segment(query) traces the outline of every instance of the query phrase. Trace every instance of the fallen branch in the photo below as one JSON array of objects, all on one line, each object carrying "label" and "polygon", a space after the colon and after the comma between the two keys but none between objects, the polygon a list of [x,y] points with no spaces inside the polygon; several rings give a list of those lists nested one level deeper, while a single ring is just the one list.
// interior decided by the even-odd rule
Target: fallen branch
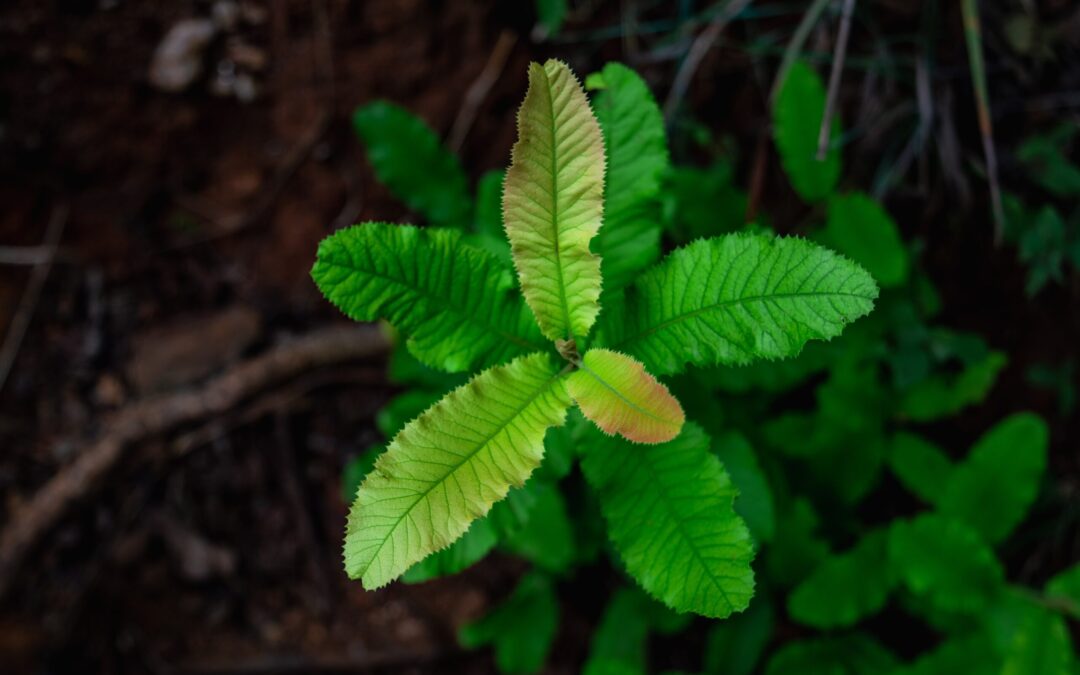
[{"label": "fallen branch", "polygon": [[246,398],[268,386],[314,368],[382,354],[388,347],[388,341],[377,328],[369,326],[325,328],[278,347],[265,354],[238,365],[200,387],[134,402],[120,411],[108,421],[100,437],[78,453],[78,459],[63,468],[33,496],[27,505],[16,511],[0,536],[0,599],[6,595],[28,555],[43,536],[55,526],[72,505],[92,491],[123,456],[125,449],[132,444],[180,425],[225,412]]}]

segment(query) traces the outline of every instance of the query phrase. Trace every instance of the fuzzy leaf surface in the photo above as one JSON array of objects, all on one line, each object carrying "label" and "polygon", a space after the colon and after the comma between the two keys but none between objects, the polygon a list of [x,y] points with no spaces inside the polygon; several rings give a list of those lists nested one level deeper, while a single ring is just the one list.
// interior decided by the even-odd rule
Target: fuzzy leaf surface
[{"label": "fuzzy leaf surface", "polygon": [[687,363],[697,366],[746,364],[756,359],[778,359],[797,355],[808,340],[835,338],[850,322],[870,312],[879,291],[871,276],[857,264],[824,248],[801,239],[752,234],[733,234],[695,242],[673,252],[626,289],[624,301],[606,312],[599,343],[638,358],[655,374],[679,373]]},{"label": "fuzzy leaf surface", "polygon": [[521,486],[541,461],[545,430],[563,423],[570,401],[553,359],[545,354],[533,354],[485,371],[457,389],[404,428],[390,444],[360,488],[348,518],[344,554],[345,567],[350,578],[361,578],[367,590],[382,587],[430,554],[448,546],[465,533],[473,521],[481,517],[514,486]]},{"label": "fuzzy leaf surface", "polygon": [[602,130],[607,160],[603,224],[592,247],[602,258],[602,273],[605,291],[624,287],[639,272],[660,258],[661,210],[661,189],[663,177],[670,165],[662,114],[646,84],[633,70],[619,63],[608,63],[594,82],[601,87],[593,102],[593,108]]},{"label": "fuzzy leaf surface", "polygon": [[453,372],[494,365],[546,346],[516,289],[511,275],[492,255],[464,244],[458,232],[379,223],[368,223],[339,231],[321,242],[311,276],[326,297],[352,319],[359,321],[387,320],[408,337],[408,350],[426,365]]},{"label": "fuzzy leaf surface", "polygon": [[823,161],[817,159],[818,138],[826,103],[825,87],[816,71],[804,62],[795,62],[789,71],[774,102],[773,113],[773,127],[774,137],[784,169],[796,192],[806,201],[813,202],[827,197],[835,187],[841,172],[840,152],[834,143],[842,131],[838,117],[833,119],[829,148]]},{"label": "fuzzy leaf surface", "polygon": [[523,293],[544,334],[552,340],[586,336],[598,313],[601,284],[600,259],[590,251],[590,242],[601,227],[603,213],[604,151],[600,129],[579,83],[565,63],[551,59],[542,66],[534,62],[529,69],[529,88],[518,114],[518,139],[512,150],[512,162],[506,176],[503,195],[504,222]]},{"label": "fuzzy leaf surface", "polygon": [[463,228],[469,224],[472,201],[468,193],[467,177],[457,157],[443,145],[433,130],[421,119],[399,106],[383,101],[376,101],[357,109],[353,117],[354,128],[366,146],[369,160],[379,180],[411,208],[423,214],[432,225]]},{"label": "fuzzy leaf surface", "polygon": [[685,419],[681,406],[664,385],[646,371],[641,363],[628,356],[610,350],[594,349],[585,354],[578,370],[567,378],[567,388],[584,415],[609,435],[619,435],[637,443],[659,443],[671,440],[679,434]]},{"label": "fuzzy leaf surface", "polygon": [[752,541],[744,522],[732,508],[736,491],[717,458],[709,452],[710,440],[700,427],[687,423],[678,438],[660,445],[635,446],[617,438],[594,433],[581,465],[586,477],[598,495],[612,541],[630,573],[649,594],[675,610],[721,618],[746,608],[753,593],[754,583],[750,563],[754,555]]},{"label": "fuzzy leaf surface", "polygon": [[1004,540],[1021,521],[1036,498],[1047,460],[1048,428],[1041,418],[1031,413],[1017,413],[1000,422],[978,441],[965,460],[956,467],[938,505],[939,513],[963,521],[980,533],[987,543],[995,544]]}]

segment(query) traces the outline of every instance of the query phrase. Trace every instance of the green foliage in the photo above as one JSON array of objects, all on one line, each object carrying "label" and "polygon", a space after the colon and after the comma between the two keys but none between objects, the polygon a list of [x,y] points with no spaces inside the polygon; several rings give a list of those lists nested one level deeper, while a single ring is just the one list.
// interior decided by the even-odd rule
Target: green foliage
[{"label": "green foliage", "polygon": [[384,101],[377,101],[357,109],[353,117],[353,125],[367,147],[369,160],[378,178],[398,197],[426,218],[432,225],[462,228],[467,226],[471,217],[472,201],[469,195],[466,175],[457,157],[442,145],[436,134],[421,120],[402,108]]},{"label": "green foliage", "polygon": [[551,583],[548,578],[538,573],[532,573],[521,580],[513,594],[502,604],[482,619],[463,628],[459,634],[459,641],[466,647],[475,648],[490,644],[494,646],[496,663],[503,673],[534,673],[540,671],[546,660],[558,626],[559,607]]},{"label": "green foliage", "polygon": [[548,36],[553,36],[558,34],[566,17],[568,9],[567,4],[567,0],[534,0],[535,9],[540,23]]},{"label": "green foliage", "polygon": [[920,437],[913,434],[901,432],[893,436],[888,455],[888,463],[893,472],[905,487],[925,502],[932,505],[937,504],[940,500],[950,482],[953,472],[953,466],[949,458],[940,448]]},{"label": "green foliage", "polygon": [[[840,152],[835,145],[830,146],[823,161],[817,159],[819,133],[824,113],[826,92],[819,76],[810,66],[802,62],[797,62],[792,65],[776,97],[773,109],[773,129],[774,137],[785,170],[796,192],[806,201],[815,202],[826,198],[834,189],[840,176],[841,166]],[[835,139],[840,136],[840,121],[834,117],[831,138]]]},{"label": "green foliage", "polygon": [[771,490],[766,477],[759,464],[754,450],[744,436],[736,432],[727,432],[715,438],[712,445],[713,452],[720,460],[739,492],[735,504],[735,510],[746,522],[751,532],[758,541],[767,542],[772,540],[776,529],[774,504]]},{"label": "green foliage", "polygon": [[895,657],[870,637],[859,633],[847,635],[788,643],[770,660],[765,671],[766,675],[878,675],[891,672],[897,665]]},{"label": "green foliage", "polygon": [[1066,153],[1080,127],[1074,122],[1067,122],[1060,125],[1047,134],[1034,136],[1025,141],[1017,151],[1017,159],[1024,165],[1032,179],[1050,193],[1058,197],[1080,197],[1080,168],[1070,161]]},{"label": "green foliage", "polygon": [[1008,646],[1000,675],[1072,675],[1075,656],[1073,652],[1071,637],[1063,617],[1040,607],[1031,606],[1024,614]]},{"label": "green foliage", "polygon": [[664,192],[664,208],[666,228],[674,240],[679,243],[687,243],[696,239],[737,231],[745,226],[748,196],[733,184],[734,164],[726,159],[719,159],[705,169],[690,167],[675,167],[667,174]]},{"label": "green foliage", "polygon": [[606,315],[599,338],[604,345],[640,358],[651,372],[666,374],[680,372],[686,365],[744,364],[756,359],[775,359],[796,356],[808,340],[834,338],[850,322],[870,312],[878,290],[870,276],[856,264],[801,239],[742,234],[697,241],[670,254],[656,266],[639,277],[626,291],[624,304]]},{"label": "green foliage", "polygon": [[831,196],[828,201],[827,224],[823,234],[824,241],[866,268],[881,287],[890,288],[904,284],[907,280],[909,267],[908,255],[896,225],[879,203],[863,193],[849,193]]},{"label": "green foliage", "polygon": [[1008,362],[1007,357],[999,352],[989,352],[984,357],[968,363],[959,374],[941,373],[928,377],[906,391],[899,405],[898,414],[914,421],[929,421],[953,415],[968,406],[982,401],[996,381],[998,374]]},{"label": "green foliage", "polygon": [[735,490],[717,458],[709,452],[709,439],[701,428],[688,422],[678,438],[663,444],[637,447],[619,439],[593,434],[581,466],[590,484],[597,490],[613,542],[628,570],[648,593],[678,611],[690,611],[710,617],[724,617],[746,607],[753,593],[753,575],[749,564],[754,555],[748,530],[733,510]]},{"label": "green foliage", "polygon": [[678,620],[679,615],[675,615],[636,589],[620,588],[612,597],[591,642],[590,651],[582,672],[586,675],[630,675],[647,673],[647,642],[650,632],[670,632],[685,627],[685,622]]},{"label": "green foliage", "polygon": [[1045,592],[1049,600],[1060,603],[1071,615],[1080,620],[1080,562],[1051,578],[1046,584]]},{"label": "green foliage", "polygon": [[758,665],[774,627],[775,619],[771,605],[767,601],[762,601],[760,593],[755,598],[747,610],[713,626],[708,635],[703,661],[704,673],[722,675],[750,675]]}]

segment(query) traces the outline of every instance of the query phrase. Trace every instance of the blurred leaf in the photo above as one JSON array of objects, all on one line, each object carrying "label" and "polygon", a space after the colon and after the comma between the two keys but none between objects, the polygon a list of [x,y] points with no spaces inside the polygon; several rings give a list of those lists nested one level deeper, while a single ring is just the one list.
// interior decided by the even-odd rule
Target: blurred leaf
[{"label": "blurred leaf", "polygon": [[896,573],[913,593],[923,596],[930,606],[949,612],[977,612],[986,607],[1003,586],[1003,571],[994,554],[972,529],[962,523],[931,514],[926,514],[911,520],[898,520],[893,522],[889,536],[889,561]]},{"label": "blurred leaf", "polygon": [[378,444],[369,447],[359,455],[347,461],[342,471],[342,494],[345,504],[351,504],[356,497],[357,491],[364,478],[373,468],[378,455],[385,449],[384,445]]},{"label": "blurred leaf", "polygon": [[731,393],[745,393],[753,391],[776,393],[790,390],[830,365],[843,341],[843,337],[826,342],[821,341],[809,343],[799,355],[789,359],[770,361],[757,361],[744,366],[720,366],[708,368],[695,369],[712,388]]},{"label": "blurred leaf", "polygon": [[475,648],[490,644],[494,646],[496,663],[501,673],[536,673],[543,667],[557,630],[559,610],[557,600],[549,580],[541,574],[533,572],[523,577],[511,597],[482,619],[463,628],[459,634],[459,640],[466,648]]},{"label": "blurred leaf", "polygon": [[619,63],[607,63],[598,80],[590,80],[591,87],[600,89],[591,102],[603,133],[606,161],[603,221],[592,248],[600,256],[605,292],[622,288],[660,257],[660,198],[661,180],[669,165],[667,142],[662,115],[647,85],[634,71]]},{"label": "blurred leaf", "polygon": [[467,177],[456,156],[443,146],[439,138],[424,121],[402,108],[385,101],[375,101],[357,109],[353,117],[353,125],[366,146],[369,160],[379,180],[411,208],[422,214],[434,225],[465,229],[469,223],[472,204],[468,191]]},{"label": "blurred leaf", "polygon": [[872,638],[862,633],[855,633],[849,635],[789,642],[771,658],[765,671],[766,675],[880,675],[891,672],[898,664],[895,657]]},{"label": "blurred leaf", "polygon": [[449,546],[431,555],[409,568],[401,578],[404,583],[413,584],[459,573],[483,559],[495,546],[498,540],[495,528],[489,518],[486,517],[473,522],[464,535]]},{"label": "blurred leaf", "polygon": [[1075,666],[1070,634],[1064,619],[1060,616],[1038,606],[1030,606],[1021,621],[1006,652],[1004,665],[1000,671],[1001,675],[1071,675]]},{"label": "blurred leaf", "polygon": [[387,373],[389,381],[395,384],[416,386],[438,391],[448,391],[464,383],[468,376],[464,373],[450,374],[427,366],[420,362],[406,347],[403,341],[395,339],[395,345],[388,363]]},{"label": "blurred leaf", "polygon": [[1048,598],[1068,608],[1069,613],[1075,618],[1080,619],[1080,562],[1056,575],[1048,581],[1045,587],[1045,593]]},{"label": "blurred leaf", "polygon": [[[817,160],[818,139],[826,102],[826,90],[816,71],[804,62],[799,61],[793,64],[781,86],[773,107],[773,129],[774,137],[785,171],[795,190],[805,201],[814,202],[824,199],[834,190],[840,175],[841,167],[840,153],[834,142],[830,147],[823,162]],[[841,134],[841,126],[837,115],[832,122],[831,140],[835,141]]]},{"label": "blurred leaf", "polygon": [[589,654],[582,672],[586,675],[620,675],[645,674],[647,665],[647,638],[650,627],[650,604],[656,604],[637,589],[624,587],[617,590],[609,602],[600,623],[592,637]]},{"label": "blurred leaf", "polygon": [[731,161],[719,158],[710,166],[704,169],[692,167],[674,167],[667,175],[663,192],[665,221],[669,232],[677,243],[686,243],[698,238],[714,236],[739,230],[745,226],[748,196],[734,185],[734,167]]},{"label": "blurred leaf", "polygon": [[850,257],[868,270],[882,288],[887,288],[902,285],[907,281],[909,266],[908,254],[895,223],[879,203],[866,194],[854,192],[841,195],[832,195],[828,201],[827,224],[823,234],[824,242]]},{"label": "blurred leaf", "polygon": [[1025,167],[1030,178],[1055,196],[1064,198],[1080,196],[1080,169],[1070,161],[1067,152],[1080,126],[1073,120],[1061,124],[1048,134],[1032,136],[1020,146],[1017,152],[1017,158]]},{"label": "blurred leaf", "polygon": [[554,486],[534,479],[529,487],[535,499],[529,518],[523,527],[509,534],[504,541],[507,549],[533,562],[537,567],[550,572],[561,572],[566,570],[574,560],[575,555],[574,536],[561,493]]},{"label": "blurred leaf", "polygon": [[1008,361],[1007,357],[1002,352],[990,352],[984,359],[966,366],[958,375],[952,376],[940,373],[931,376],[908,390],[903,396],[899,404],[899,415],[920,422],[930,421],[953,415],[968,406],[982,401],[996,382],[998,374]]},{"label": "blurred leaf", "polygon": [[745,437],[736,432],[728,432],[716,437],[712,444],[712,451],[720,459],[739,493],[735,501],[735,510],[746,522],[755,538],[760,542],[771,541],[775,532],[775,516],[772,495],[768,482],[758,463],[756,453]]},{"label": "blurred leaf", "polygon": [[949,638],[932,651],[923,654],[913,663],[894,672],[893,675],[956,675],[960,673],[967,675],[1000,675],[1001,659],[995,653],[993,644],[982,632],[969,635]]},{"label": "blurred leaf", "polygon": [[467,238],[473,244],[488,251],[497,257],[507,266],[512,265],[509,242],[503,227],[502,208],[502,189],[505,173],[502,169],[485,172],[477,184],[475,224],[475,233]]},{"label": "blurred leaf", "polygon": [[1033,386],[1054,392],[1058,399],[1059,411],[1062,416],[1067,416],[1075,410],[1077,401],[1076,374],[1076,362],[1071,359],[1059,364],[1042,363],[1031,366],[1026,373],[1026,379]]},{"label": "blurred leaf", "polygon": [[1045,471],[1048,439],[1048,430],[1044,420],[1031,413],[1017,413],[1000,422],[977,442],[965,460],[957,465],[937,506],[940,514],[965,522],[991,544],[1002,542],[1021,521],[1036,497],[1041,479]]},{"label": "blurred leaf", "polygon": [[410,389],[390,400],[376,415],[376,426],[382,435],[388,439],[392,438],[410,421],[416,418],[425,410],[442,398],[445,392],[420,389]]},{"label": "blurred leaf", "polygon": [[568,9],[567,0],[534,0],[534,5],[539,22],[546,32],[545,37],[551,37],[558,34],[566,17]]},{"label": "blurred leaf", "polygon": [[751,675],[759,662],[772,635],[775,621],[774,612],[770,603],[758,594],[745,611],[713,625],[707,637],[703,662],[704,672],[708,674],[725,675]]},{"label": "blurred leaf", "polygon": [[767,565],[771,579],[783,585],[792,585],[798,583],[814,570],[829,554],[829,546],[818,533],[819,519],[811,504],[800,497],[778,513],[776,535],[771,546],[767,550]]},{"label": "blurred leaf", "polygon": [[879,611],[884,605],[895,582],[895,577],[888,563],[888,531],[880,529],[868,533],[849,551],[827,557],[788,597],[788,610],[793,619],[820,629],[847,627]]},{"label": "blurred leaf", "polygon": [[906,488],[925,502],[932,505],[939,503],[954,472],[952,463],[947,455],[937,446],[916,435],[899,431],[892,439],[888,456],[888,463],[894,474]]}]

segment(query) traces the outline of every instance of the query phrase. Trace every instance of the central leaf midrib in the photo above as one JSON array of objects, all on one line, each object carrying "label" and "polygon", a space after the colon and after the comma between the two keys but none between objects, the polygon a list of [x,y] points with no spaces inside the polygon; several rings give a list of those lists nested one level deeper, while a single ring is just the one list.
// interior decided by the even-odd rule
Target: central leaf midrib
[{"label": "central leaf midrib", "polygon": [[381,552],[405,518],[421,503],[425,500],[432,491],[447,481],[449,477],[468,463],[497,436],[505,430],[512,422],[520,417],[522,412],[531,405],[561,377],[561,373],[552,376],[547,380],[493,432],[478,442],[475,448],[458,462],[448,467],[447,471],[437,480],[432,482],[423,492],[418,494],[415,500],[394,522],[382,539],[370,560],[360,573],[362,577],[378,559]]},{"label": "central leaf midrib", "polygon": [[694,318],[702,314],[740,304],[746,304],[771,300],[799,298],[834,297],[856,298],[862,300],[872,300],[871,297],[854,293],[820,291],[822,292],[799,292],[749,296],[716,303],[693,310],[662,322],[648,329],[624,338],[609,346],[616,348],[642,339],[671,326]]},{"label": "central leaf midrib", "polygon": [[550,76],[544,67],[545,78],[549,100],[551,143],[551,189],[552,207],[551,211],[552,219],[554,253],[560,302],[565,321],[566,339],[573,339],[574,337],[563,274],[559,233],[557,162],[558,147],[555,108],[555,95]]},{"label": "central leaf midrib", "polygon": [[630,407],[646,416],[663,423],[667,425],[673,425],[672,421],[661,417],[641,407],[622,394],[617,388],[610,384],[582,362],[578,367],[583,371],[591,375],[599,382],[616,396]]}]

